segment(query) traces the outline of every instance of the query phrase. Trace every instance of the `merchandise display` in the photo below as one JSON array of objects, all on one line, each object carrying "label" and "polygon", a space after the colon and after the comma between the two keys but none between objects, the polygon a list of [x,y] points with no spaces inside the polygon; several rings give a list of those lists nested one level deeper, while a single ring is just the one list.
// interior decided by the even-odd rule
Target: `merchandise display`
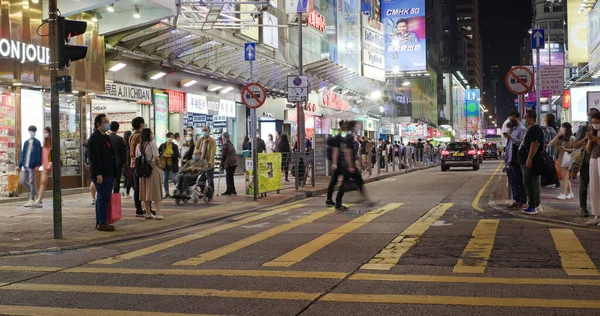
[{"label": "merchandise display", "polygon": [[16,169],[17,164],[16,149],[16,122],[14,102],[14,96],[8,92],[3,92],[1,95],[0,112],[0,195],[9,196],[13,196],[13,191],[16,191],[16,185],[13,180],[16,178],[18,180]]}]

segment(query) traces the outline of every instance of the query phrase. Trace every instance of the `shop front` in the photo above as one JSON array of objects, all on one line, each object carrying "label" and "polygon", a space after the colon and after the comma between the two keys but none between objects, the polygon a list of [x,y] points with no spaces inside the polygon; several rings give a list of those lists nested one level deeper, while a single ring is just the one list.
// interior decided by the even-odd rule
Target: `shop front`
[{"label": "shop front", "polygon": [[[294,111],[296,110],[291,108],[291,104],[287,103],[286,99],[280,98],[275,99],[269,98],[265,101],[265,104],[256,110],[256,112],[258,123],[258,128],[260,131],[260,135],[261,139],[266,140],[268,139],[268,135],[272,135],[275,139],[275,133],[278,132],[282,134],[291,132],[290,122],[285,123],[285,113],[288,111]],[[247,135],[252,135],[249,129]],[[251,127],[250,122],[246,126]],[[248,115],[248,123],[250,118]]]},{"label": "shop front", "polygon": [[170,90],[165,90],[168,96],[168,132],[179,133],[183,136],[183,131],[185,127],[183,123],[184,114],[186,109],[185,106],[186,94],[182,92],[178,91]]},{"label": "shop front", "polygon": [[[38,29],[42,16],[42,1],[31,4],[26,10],[20,6],[6,6],[0,18],[0,26],[3,31],[0,37],[0,70],[1,74],[0,83],[0,196],[15,196],[19,193],[17,172],[23,142],[29,139],[28,126],[35,125],[37,129],[36,137],[43,143],[44,128],[50,127],[50,94],[48,90],[50,85],[48,37],[38,36],[38,34],[48,34],[46,25]],[[88,47],[88,53],[86,59],[72,63],[69,70],[60,74],[72,76],[72,88],[79,91],[72,94],[61,94],[59,107],[60,127],[60,145],[62,169],[61,185],[63,189],[81,187],[84,182],[81,145],[85,136],[80,132],[85,130],[82,117],[88,113],[83,110],[87,101],[86,93],[97,93],[103,91],[104,77],[104,39],[97,35],[97,25],[88,22],[87,33],[77,38],[77,45],[84,45]],[[85,16],[79,15],[73,19],[85,19]],[[48,189],[52,188],[52,180],[48,181]]]}]

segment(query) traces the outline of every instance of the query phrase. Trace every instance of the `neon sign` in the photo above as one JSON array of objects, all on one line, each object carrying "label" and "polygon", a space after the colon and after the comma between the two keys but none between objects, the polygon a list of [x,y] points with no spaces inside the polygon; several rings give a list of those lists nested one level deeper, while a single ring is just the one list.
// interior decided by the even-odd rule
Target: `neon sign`
[{"label": "neon sign", "polygon": [[307,21],[309,25],[322,32],[325,32],[326,26],[325,20],[323,16],[321,15],[316,11],[312,10],[309,14],[308,17],[308,21]]}]

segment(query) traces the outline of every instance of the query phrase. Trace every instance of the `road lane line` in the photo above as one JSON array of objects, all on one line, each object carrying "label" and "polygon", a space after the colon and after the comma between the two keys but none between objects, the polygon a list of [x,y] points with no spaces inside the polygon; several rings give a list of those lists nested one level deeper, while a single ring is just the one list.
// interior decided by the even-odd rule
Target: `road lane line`
[{"label": "road lane line", "polygon": [[477,306],[504,307],[526,307],[549,308],[595,309],[600,309],[600,300],[581,300],[559,299],[518,298],[490,297],[441,296],[419,295],[370,294],[343,294],[331,293],[323,296],[319,301],[338,302],[369,303],[408,304],[431,305]]},{"label": "road lane line", "polygon": [[132,295],[180,296],[201,297],[237,298],[248,299],[262,299],[285,300],[300,300],[311,301],[319,297],[322,293],[291,292],[277,291],[258,291],[236,290],[226,290],[195,288],[169,288],[147,287],[96,286],[82,285],[46,284],[23,283],[16,283],[4,287],[0,287],[0,291],[4,291],[8,290],[19,291],[54,292],[87,293],[119,294]]},{"label": "road lane line", "polygon": [[181,237],[163,242],[152,246],[134,251],[128,253],[92,262],[90,264],[113,264],[143,256],[154,253],[176,246],[192,241],[200,239],[210,235],[247,224],[259,220],[281,213],[291,210],[308,206],[305,204],[296,204],[288,206],[282,207],[259,215],[236,222],[224,224],[219,226]]},{"label": "road lane line", "polygon": [[66,268],[52,267],[46,267],[26,266],[0,266],[0,271],[22,272],[56,272]]},{"label": "road lane line", "polygon": [[0,314],[7,315],[12,315],[19,316],[23,315],[32,316],[78,316],[104,316],[108,315],[115,316],[215,316],[217,315],[201,314],[174,313],[160,312],[128,311],[120,310],[81,309],[77,308],[42,307],[34,306],[22,306],[0,305]]},{"label": "road lane line", "polygon": [[595,276],[599,275],[597,268],[586,252],[579,240],[571,229],[549,229],[561,259],[562,266],[568,275],[587,276]]},{"label": "road lane line", "polygon": [[512,285],[554,285],[577,286],[600,286],[600,279],[577,279],[555,278],[517,278],[495,277],[454,276],[418,275],[377,274],[361,273],[357,273],[348,277],[348,280],[355,281],[378,281],[401,282],[434,283],[455,283],[478,284],[490,284],[495,285],[499,284]]},{"label": "road lane line", "polygon": [[314,199],[314,198],[310,197],[312,198],[304,198],[297,201],[292,202],[281,205],[272,206],[265,209],[265,210],[269,211],[274,210],[283,206],[289,206],[298,204],[303,203],[301,204],[306,204]]},{"label": "road lane line", "polygon": [[429,229],[430,225],[439,220],[447,210],[453,206],[453,203],[441,203],[430,210],[424,215],[412,224],[393,240],[367,263],[363,265],[360,269],[375,270],[390,270],[397,264],[402,256],[412,247],[417,244],[420,237]]},{"label": "road lane line", "polygon": [[217,259],[229,254],[260,242],[297,227],[311,223],[316,220],[335,212],[335,208],[328,208],[328,209],[314,213],[289,223],[283,224],[227,245],[204,253],[199,256],[176,262],[172,265],[179,266],[196,266],[205,262]]},{"label": "road lane line", "polygon": [[377,209],[372,210],[361,216],[339,227],[334,229],[303,245],[277,258],[263,264],[263,266],[272,267],[288,267],[305,259],[316,252],[322,249],[348,234],[370,222],[380,216],[399,207],[404,203],[391,203]]},{"label": "road lane line", "polygon": [[482,196],[491,182],[502,167],[502,163],[499,163],[498,167],[497,167],[492,175],[480,190],[476,196],[472,204],[472,208],[476,210],[481,212],[485,212],[485,210],[480,207],[479,208],[479,203]]},{"label": "road lane line", "polygon": [[463,252],[461,257],[455,266],[453,272],[456,273],[484,273],[493,247],[499,221],[499,220],[484,219],[479,221],[473,232],[472,236]]}]

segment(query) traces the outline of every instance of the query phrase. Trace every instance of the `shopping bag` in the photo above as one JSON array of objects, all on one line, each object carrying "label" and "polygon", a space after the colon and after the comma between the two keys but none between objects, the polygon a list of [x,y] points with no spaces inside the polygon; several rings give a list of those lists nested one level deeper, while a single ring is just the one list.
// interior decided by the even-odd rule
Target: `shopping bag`
[{"label": "shopping bag", "polygon": [[108,213],[108,221],[107,219],[108,224],[112,224],[116,222],[122,218],[121,196],[121,194],[119,193],[113,193],[111,196]]},{"label": "shopping bag", "polygon": [[584,160],[585,155],[584,148],[575,149],[571,156],[571,163],[569,167],[569,171],[574,174],[578,174],[580,170]]},{"label": "shopping bag", "polygon": [[570,153],[565,151],[563,154],[563,155],[561,163],[561,168],[569,168],[569,167],[571,163],[572,158]]}]

